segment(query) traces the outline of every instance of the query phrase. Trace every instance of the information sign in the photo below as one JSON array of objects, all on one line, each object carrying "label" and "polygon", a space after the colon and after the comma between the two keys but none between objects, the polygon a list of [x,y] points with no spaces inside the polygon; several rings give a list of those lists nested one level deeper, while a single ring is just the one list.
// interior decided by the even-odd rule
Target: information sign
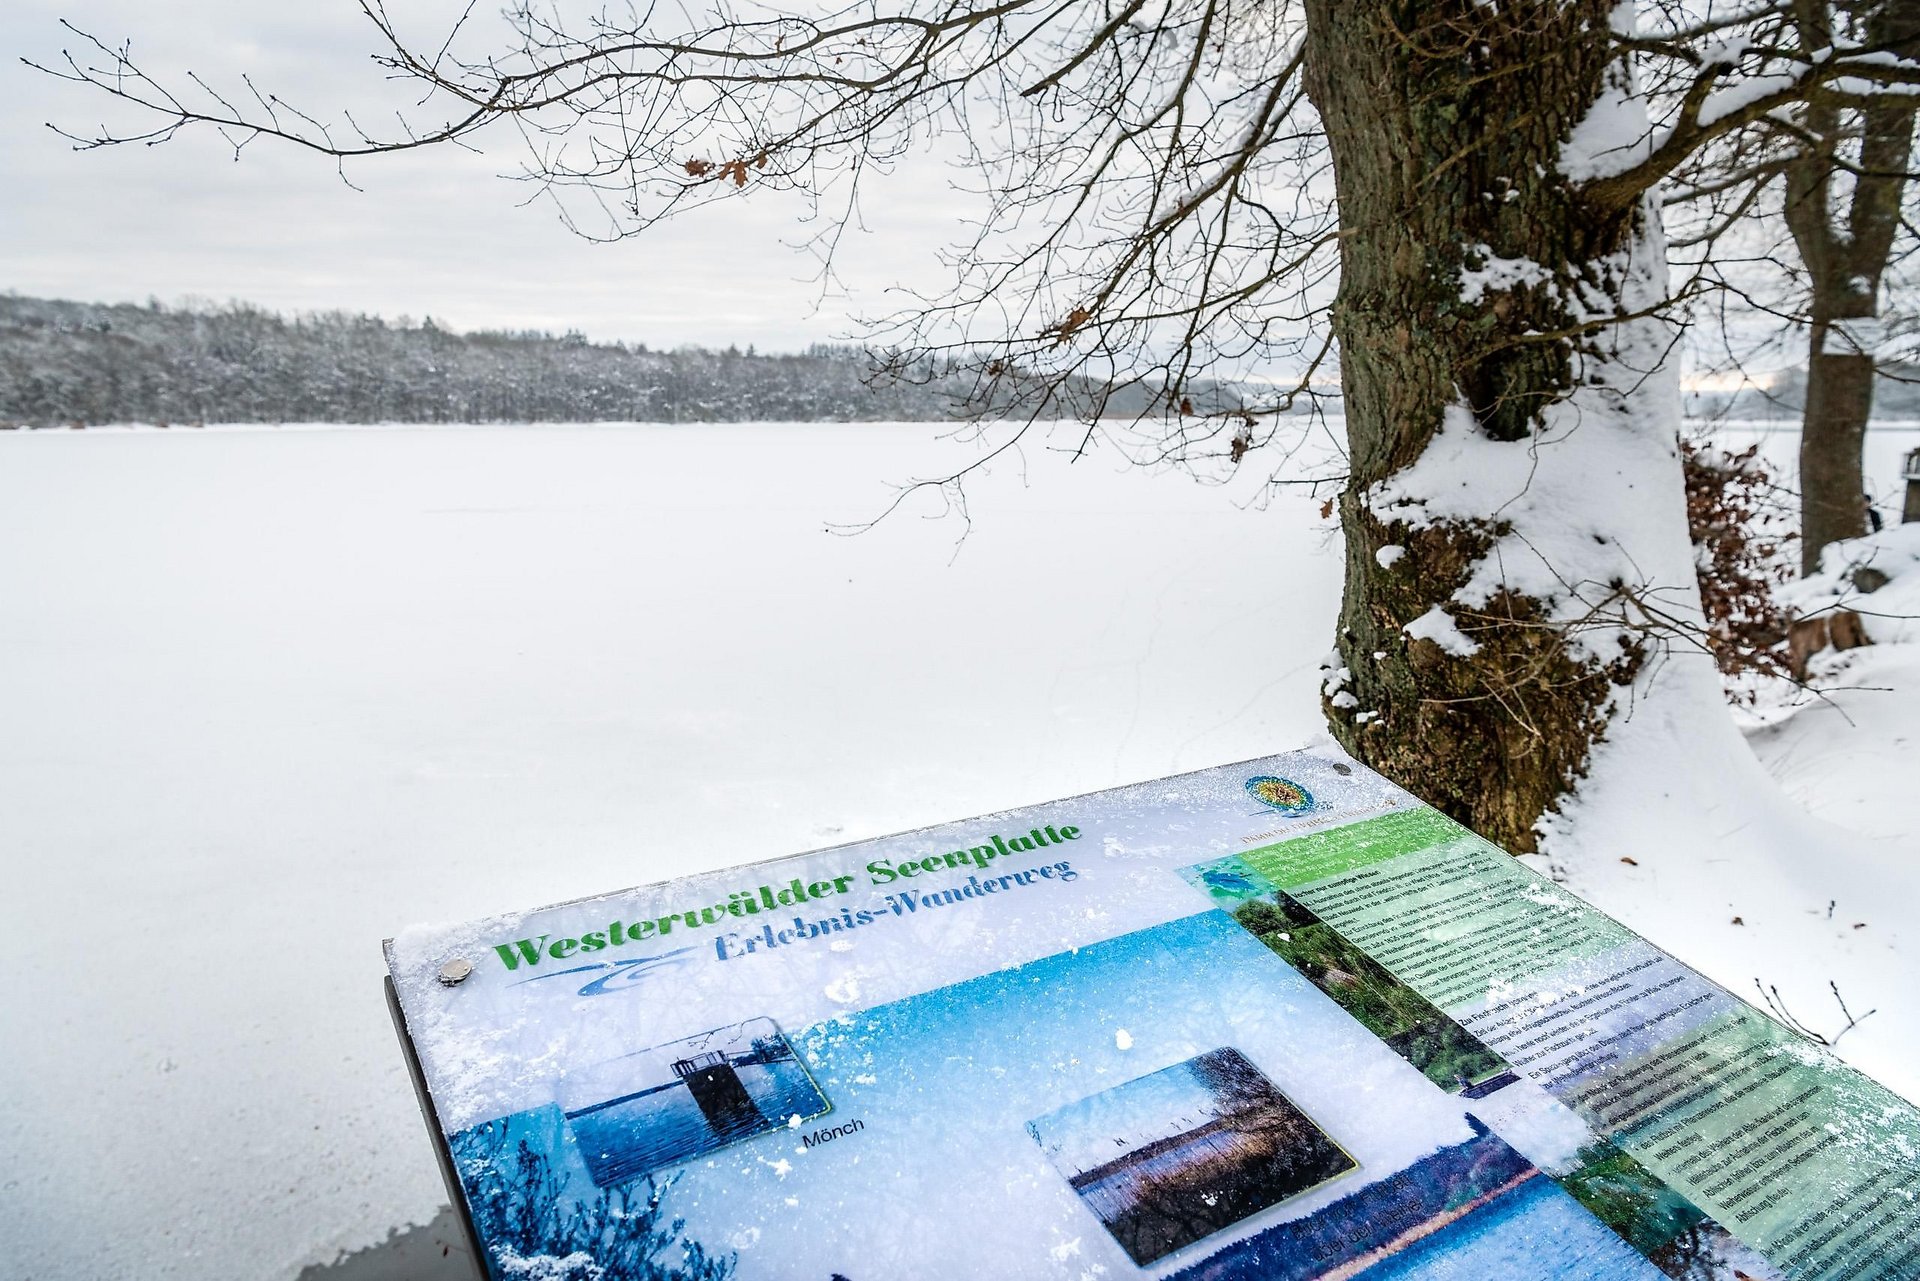
[{"label": "information sign", "polygon": [[1408,794],[1330,751],[1276,757],[453,927],[412,928],[387,945],[395,1008],[455,1197],[494,1278],[874,1281],[927,1277],[1460,1281],[1483,1278],[1911,1281],[1920,1271],[1920,1112]]}]

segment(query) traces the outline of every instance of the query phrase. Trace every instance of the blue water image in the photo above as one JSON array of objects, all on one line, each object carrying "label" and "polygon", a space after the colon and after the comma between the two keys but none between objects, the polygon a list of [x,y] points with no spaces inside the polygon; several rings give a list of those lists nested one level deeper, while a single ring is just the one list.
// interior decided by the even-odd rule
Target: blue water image
[{"label": "blue water image", "polygon": [[1537,1177],[1360,1274],[1364,1281],[1484,1281],[1488,1278],[1549,1281],[1663,1281],[1663,1274],[1547,1178]]},{"label": "blue water image", "polygon": [[770,1130],[789,1127],[791,1117],[810,1118],[828,1110],[829,1105],[799,1061],[785,1057],[768,1063],[753,1062],[726,1065],[750,1104],[733,1094],[716,1107],[710,1094],[705,1108],[697,1095],[698,1080],[676,1080],[631,1097],[568,1118],[593,1182],[603,1188]]},{"label": "blue water image", "polygon": [[[1445,1147],[1302,1218],[1286,1221],[1230,1244],[1178,1272],[1171,1281],[1315,1281],[1333,1268],[1357,1268],[1360,1281],[1593,1281],[1660,1281],[1662,1274],[1518,1152],[1481,1126],[1475,1139]],[[1465,1205],[1477,1207],[1453,1219]]]}]

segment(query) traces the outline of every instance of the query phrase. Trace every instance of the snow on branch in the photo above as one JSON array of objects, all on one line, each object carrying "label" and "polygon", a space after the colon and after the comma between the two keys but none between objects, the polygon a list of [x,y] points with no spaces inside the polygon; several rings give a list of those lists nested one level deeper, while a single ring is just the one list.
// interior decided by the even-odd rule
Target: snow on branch
[{"label": "snow on branch", "polygon": [[1795,128],[1795,113],[1809,105],[1858,108],[1920,96],[1920,62],[1893,48],[1846,39],[1810,23],[1789,5],[1746,9],[1701,23],[1642,34],[1633,29],[1633,5],[1616,12],[1623,58],[1617,73],[1563,147],[1561,169],[1596,204],[1625,208],[1721,138],[1753,126]]}]

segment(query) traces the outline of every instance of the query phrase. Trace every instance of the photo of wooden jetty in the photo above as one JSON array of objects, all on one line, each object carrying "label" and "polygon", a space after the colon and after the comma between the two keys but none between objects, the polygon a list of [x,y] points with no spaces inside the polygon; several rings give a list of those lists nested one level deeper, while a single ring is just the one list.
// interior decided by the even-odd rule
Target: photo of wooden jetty
[{"label": "photo of wooden jetty", "polygon": [[594,1184],[608,1187],[727,1145],[825,1113],[831,1107],[784,1035],[770,1019],[758,1018],[606,1061],[569,1075],[560,1102]]}]

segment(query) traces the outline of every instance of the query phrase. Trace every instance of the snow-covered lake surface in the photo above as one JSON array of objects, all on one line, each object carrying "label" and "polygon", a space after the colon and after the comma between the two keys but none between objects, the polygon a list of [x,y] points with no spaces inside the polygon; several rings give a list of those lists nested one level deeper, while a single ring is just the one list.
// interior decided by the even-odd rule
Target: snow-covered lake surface
[{"label": "snow-covered lake surface", "polygon": [[[1329,646],[1340,575],[1338,536],[1304,493],[1250,508],[1248,487],[1211,488],[1126,468],[1109,453],[1072,466],[1040,449],[970,484],[971,536],[915,504],[856,538],[824,529],[876,515],[899,479],[951,468],[973,454],[924,425],[56,431],[0,434],[0,823],[13,971],[0,1039],[0,1276],[279,1278],[432,1217],[445,1198],[382,1003],[380,940],[406,925],[524,907],[1284,749],[1320,734],[1317,664]],[[1877,763],[1829,769],[1785,726],[1761,752],[1797,798],[1891,857],[1920,833],[1912,753],[1878,712],[1871,742],[1850,741],[1842,721],[1817,721],[1821,754],[1864,749]],[[1670,892],[1683,874],[1641,885],[1639,865],[1585,880],[1588,891],[1667,947],[1748,991],[1746,937],[1723,943],[1729,908]],[[1904,956],[1895,922],[1818,953],[1851,998]],[[1912,1012],[1862,1025],[1862,1063],[1912,1093]],[[1918,431],[1870,436],[1871,465],[1884,485]],[[1697,880],[1724,849],[1681,827],[1676,856]],[[1812,876],[1766,892],[1795,912],[1834,896]],[[1685,805],[1650,798],[1654,818]]]}]

